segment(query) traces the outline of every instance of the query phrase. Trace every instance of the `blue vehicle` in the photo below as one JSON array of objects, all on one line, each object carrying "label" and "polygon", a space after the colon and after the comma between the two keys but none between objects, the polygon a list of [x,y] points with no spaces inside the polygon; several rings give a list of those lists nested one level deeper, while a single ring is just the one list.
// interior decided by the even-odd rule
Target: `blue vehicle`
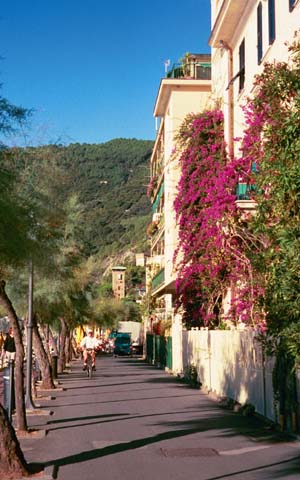
[{"label": "blue vehicle", "polygon": [[114,341],[114,354],[115,356],[120,355],[131,355],[131,334],[129,333],[125,333],[121,332],[117,334]]}]

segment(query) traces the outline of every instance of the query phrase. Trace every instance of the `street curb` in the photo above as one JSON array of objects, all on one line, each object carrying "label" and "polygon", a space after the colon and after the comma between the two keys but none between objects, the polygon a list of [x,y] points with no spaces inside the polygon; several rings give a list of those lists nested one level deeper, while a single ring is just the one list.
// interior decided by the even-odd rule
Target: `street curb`
[{"label": "street curb", "polygon": [[46,474],[42,475],[39,475],[35,474],[27,477],[21,477],[20,480],[53,480],[54,477],[51,475]]},{"label": "street curb", "polygon": [[26,432],[24,435],[24,432],[19,433],[18,430],[15,430],[16,435],[20,443],[20,441],[22,441],[39,439],[43,438],[47,435],[48,431],[49,430],[43,429],[39,429],[41,430],[29,430],[26,435]]},{"label": "street curb", "polygon": [[33,410],[31,409],[26,410],[26,415],[31,415],[44,416],[49,415],[49,416],[53,415],[53,411],[49,410],[38,409],[38,408]]}]

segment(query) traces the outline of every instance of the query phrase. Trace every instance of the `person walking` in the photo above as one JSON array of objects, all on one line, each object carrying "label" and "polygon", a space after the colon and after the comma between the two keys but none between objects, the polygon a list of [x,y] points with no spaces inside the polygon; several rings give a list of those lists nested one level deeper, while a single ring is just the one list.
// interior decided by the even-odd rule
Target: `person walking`
[{"label": "person walking", "polygon": [[7,333],[2,347],[4,356],[5,356],[6,361],[13,360],[15,359],[15,355],[16,351],[14,336],[13,329],[14,328],[10,327]]},{"label": "person walking", "polygon": [[7,411],[14,411],[16,407],[15,400],[15,393],[14,380],[13,380],[11,381],[11,373],[12,375],[12,379],[14,379],[13,367],[12,366],[15,359],[16,351],[14,335],[12,326],[9,329],[5,337],[2,348],[1,357],[1,363],[4,370],[4,375],[8,380],[5,381],[11,382],[12,387],[11,391],[9,392],[8,387],[10,390],[9,384],[7,384],[7,388],[5,388],[4,395],[4,406]]}]

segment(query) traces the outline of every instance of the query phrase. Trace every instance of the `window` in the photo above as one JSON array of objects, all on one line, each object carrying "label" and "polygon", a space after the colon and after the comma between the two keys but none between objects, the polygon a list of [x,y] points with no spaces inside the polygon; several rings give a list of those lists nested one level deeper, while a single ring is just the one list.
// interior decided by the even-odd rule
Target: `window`
[{"label": "window", "polygon": [[240,91],[244,88],[245,80],[245,40],[243,40],[239,48],[239,91]]},{"label": "window", "polygon": [[276,36],[275,19],[275,0],[268,0],[268,12],[269,32],[269,44],[272,44],[274,41]]},{"label": "window", "polygon": [[257,52],[258,64],[260,64],[262,59],[263,52],[262,35],[262,3],[260,2],[257,8]]}]

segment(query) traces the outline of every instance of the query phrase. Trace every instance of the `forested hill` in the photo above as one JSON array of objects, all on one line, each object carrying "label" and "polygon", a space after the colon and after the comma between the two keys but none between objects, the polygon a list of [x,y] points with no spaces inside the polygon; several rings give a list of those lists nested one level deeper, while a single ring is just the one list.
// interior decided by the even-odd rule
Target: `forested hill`
[{"label": "forested hill", "polygon": [[90,253],[114,254],[117,250],[126,248],[138,244],[142,245],[145,240],[145,227],[148,220],[150,209],[150,203],[146,193],[149,176],[149,163],[153,142],[133,139],[115,139],[106,143],[98,144],[73,144],[65,147],[64,158],[68,171],[72,173],[74,192],[77,192],[84,211],[83,215],[86,245]]},{"label": "forested hill", "polygon": [[81,218],[83,223],[85,245],[87,254],[113,255],[117,252],[133,247],[142,249],[145,242],[145,228],[149,219],[150,203],[146,193],[149,180],[149,162],[153,145],[152,141],[119,138],[102,144],[72,144],[68,146],[53,146],[53,152],[58,153],[63,166],[72,180],[67,188],[66,196],[72,192],[77,193],[79,201],[83,211]]}]

